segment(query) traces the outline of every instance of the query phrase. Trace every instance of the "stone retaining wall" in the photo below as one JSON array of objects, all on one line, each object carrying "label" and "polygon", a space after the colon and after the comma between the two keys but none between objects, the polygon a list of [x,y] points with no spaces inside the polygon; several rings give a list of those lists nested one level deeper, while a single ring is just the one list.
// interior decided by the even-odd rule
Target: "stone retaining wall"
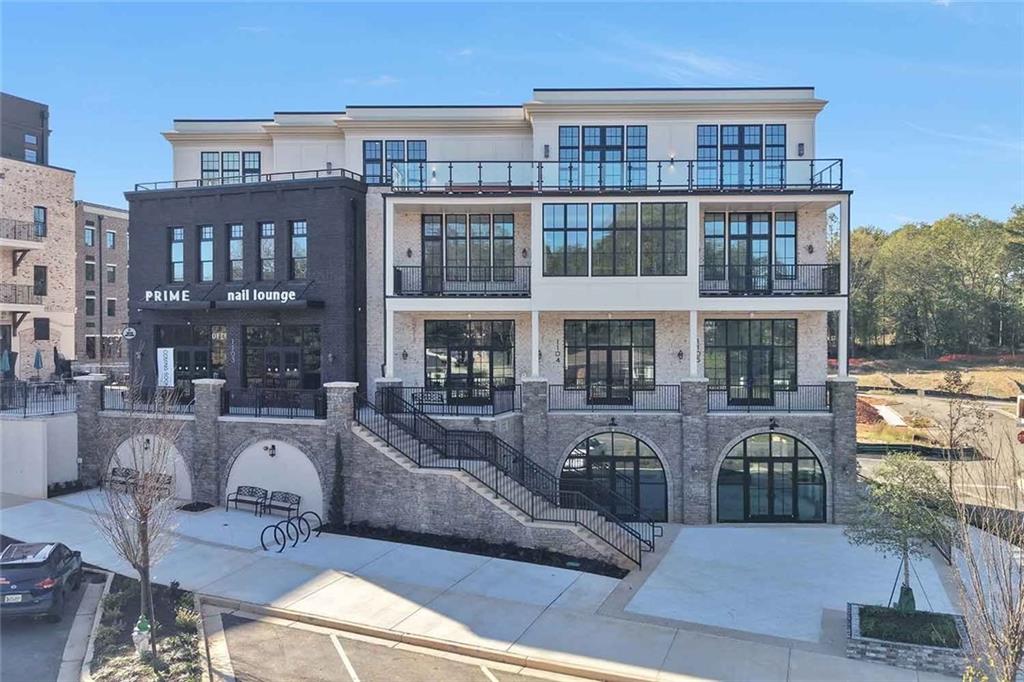
[{"label": "stone retaining wall", "polygon": [[[962,675],[967,662],[967,650],[887,641],[862,636],[860,629],[860,610],[864,605],[850,603],[848,607],[848,638],[846,648],[846,657],[854,659],[865,660],[910,669],[948,674],[958,677]],[[968,643],[969,639],[963,616],[949,614],[954,616],[962,643]]]}]

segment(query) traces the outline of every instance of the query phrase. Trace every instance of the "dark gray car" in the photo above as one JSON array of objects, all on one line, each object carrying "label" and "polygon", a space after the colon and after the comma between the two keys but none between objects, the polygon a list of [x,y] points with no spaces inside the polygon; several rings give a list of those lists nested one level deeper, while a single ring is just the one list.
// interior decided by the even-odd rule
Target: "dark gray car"
[{"label": "dark gray car", "polygon": [[71,550],[61,543],[19,543],[8,545],[0,556],[0,616],[31,615],[45,615],[53,622],[59,621],[63,615],[66,591],[78,589],[82,581],[82,564],[80,552]]}]

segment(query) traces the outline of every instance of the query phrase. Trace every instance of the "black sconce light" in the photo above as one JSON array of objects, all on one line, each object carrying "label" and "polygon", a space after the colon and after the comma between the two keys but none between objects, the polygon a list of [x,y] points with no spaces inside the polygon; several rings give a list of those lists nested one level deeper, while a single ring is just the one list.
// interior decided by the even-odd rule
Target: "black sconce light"
[{"label": "black sconce light", "polygon": [[684,350],[680,349],[677,353],[677,358],[679,361],[683,361],[685,357],[685,354]]},{"label": "black sconce light", "polygon": [[524,259],[528,257],[528,252],[527,248],[523,248],[521,252],[521,254]]},{"label": "black sconce light", "polygon": [[407,258],[411,258],[413,255],[412,249],[411,248],[407,248],[406,253]]},{"label": "black sconce light", "polygon": [[544,144],[543,147],[543,157],[546,159],[550,158],[550,144]]},{"label": "black sconce light", "polygon": [[151,445],[151,441],[150,437],[145,437],[143,443],[143,450],[146,451],[150,449]]},{"label": "black sconce light", "polygon": [[608,427],[613,430],[616,428],[617,424],[615,417],[611,417],[608,423]]},{"label": "black sconce light", "polygon": [[276,444],[271,444],[269,445],[264,445],[263,450],[272,458],[276,456]]},{"label": "black sconce light", "polygon": [[805,153],[805,147],[804,143],[800,142],[802,143],[798,143],[798,155],[799,157],[803,157]]},{"label": "black sconce light", "polygon": [[774,430],[778,428],[778,423],[775,417],[771,417],[769,421],[769,426],[768,424],[769,431],[773,432]]},{"label": "black sconce light", "polygon": [[814,252],[814,248],[813,244],[807,244],[806,249],[808,254],[813,254]]},{"label": "black sconce light", "polygon": [[403,349],[401,356],[403,360],[407,360],[409,356],[407,350]]},{"label": "black sconce light", "polygon": [[432,167],[431,172],[431,179],[432,181],[436,181],[437,176],[436,171],[436,167]]}]

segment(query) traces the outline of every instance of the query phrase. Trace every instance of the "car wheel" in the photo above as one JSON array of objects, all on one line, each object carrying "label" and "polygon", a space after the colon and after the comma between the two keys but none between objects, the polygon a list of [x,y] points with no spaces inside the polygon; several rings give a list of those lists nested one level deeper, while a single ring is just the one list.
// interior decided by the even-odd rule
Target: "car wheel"
[{"label": "car wheel", "polygon": [[54,597],[54,604],[50,612],[47,616],[47,620],[52,623],[60,622],[63,616],[64,606],[64,592],[62,588]]}]

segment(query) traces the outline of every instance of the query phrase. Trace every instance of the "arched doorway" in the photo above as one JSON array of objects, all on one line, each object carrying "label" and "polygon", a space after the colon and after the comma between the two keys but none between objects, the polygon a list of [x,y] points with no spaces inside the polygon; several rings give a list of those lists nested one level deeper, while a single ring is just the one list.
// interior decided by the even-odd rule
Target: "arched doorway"
[{"label": "arched doorway", "polygon": [[629,510],[635,507],[655,521],[667,522],[667,486],[664,468],[652,448],[641,439],[631,434],[618,432],[604,432],[586,438],[574,447],[567,458],[561,471],[560,484],[562,490],[582,492],[626,519],[630,516]]},{"label": "arched doorway", "polygon": [[324,516],[324,495],[319,475],[312,461],[303,451],[287,442],[269,439],[254,442],[245,447],[232,463],[227,480],[226,491],[231,492],[243,485],[257,486],[272,491],[284,491],[301,495],[300,511],[312,510]]},{"label": "arched doorway", "polygon": [[763,433],[748,437],[733,446],[721,464],[717,484],[717,518],[719,522],[824,522],[826,511],[826,488],[824,474],[820,461],[804,443],[795,437],[778,433]]}]

